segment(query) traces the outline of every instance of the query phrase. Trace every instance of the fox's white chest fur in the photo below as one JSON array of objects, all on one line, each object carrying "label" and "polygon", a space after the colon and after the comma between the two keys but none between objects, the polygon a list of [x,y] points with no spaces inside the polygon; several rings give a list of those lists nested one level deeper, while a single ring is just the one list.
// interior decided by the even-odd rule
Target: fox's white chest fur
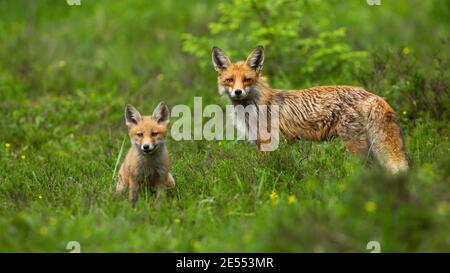
[{"label": "fox's white chest fur", "polygon": [[234,105],[233,110],[230,114],[230,118],[232,119],[235,126],[237,130],[237,139],[243,139],[247,140],[252,143],[257,140],[258,118],[258,106],[252,105],[244,108],[240,105],[235,107]]}]

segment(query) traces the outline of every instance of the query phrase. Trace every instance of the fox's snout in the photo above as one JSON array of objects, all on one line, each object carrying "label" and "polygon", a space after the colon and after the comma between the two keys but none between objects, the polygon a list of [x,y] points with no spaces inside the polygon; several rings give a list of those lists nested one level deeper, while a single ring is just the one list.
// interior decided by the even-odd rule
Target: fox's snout
[{"label": "fox's snout", "polygon": [[146,154],[151,153],[156,150],[158,146],[158,142],[145,142],[141,144],[138,144],[139,148],[142,152]]},{"label": "fox's snout", "polygon": [[142,146],[141,144],[141,149],[142,151],[148,153],[146,152],[150,152],[154,150],[155,146],[156,145],[150,144],[143,144]]},{"label": "fox's snout", "polygon": [[238,99],[242,97],[243,98],[245,98],[247,94],[247,92],[245,90],[238,88],[234,90],[233,90],[231,94],[232,97]]}]

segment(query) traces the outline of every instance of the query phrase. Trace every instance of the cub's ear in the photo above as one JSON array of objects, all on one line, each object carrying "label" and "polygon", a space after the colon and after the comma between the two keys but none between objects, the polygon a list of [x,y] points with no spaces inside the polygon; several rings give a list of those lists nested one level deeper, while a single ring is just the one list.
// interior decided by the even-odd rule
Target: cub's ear
[{"label": "cub's ear", "polygon": [[260,45],[258,45],[248,57],[246,61],[246,64],[251,68],[258,72],[260,72],[263,67],[264,59],[264,47]]},{"label": "cub's ear", "polygon": [[169,109],[167,105],[164,101],[161,101],[155,109],[153,113],[153,118],[160,124],[168,124],[169,122]]},{"label": "cub's ear", "polygon": [[214,68],[217,72],[221,72],[220,71],[227,68],[231,63],[230,59],[228,58],[223,50],[217,47],[213,47],[212,50],[212,60],[214,67]]},{"label": "cub's ear", "polygon": [[125,121],[127,126],[129,127],[135,125],[141,120],[141,116],[137,109],[135,108],[131,105],[127,104],[125,108]]}]

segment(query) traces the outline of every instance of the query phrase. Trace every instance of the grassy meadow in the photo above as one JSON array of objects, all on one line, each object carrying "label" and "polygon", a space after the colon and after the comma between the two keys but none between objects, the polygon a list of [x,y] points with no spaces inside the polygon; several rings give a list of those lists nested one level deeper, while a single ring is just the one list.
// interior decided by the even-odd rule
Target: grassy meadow
[{"label": "grassy meadow", "polygon": [[[291,1],[287,0],[181,1],[105,1],[81,0],[81,6],[70,6],[64,1],[0,1],[0,187],[0,252],[67,252],[68,241],[79,241],[82,252],[371,252],[365,248],[369,241],[379,241],[382,252],[450,252],[450,76],[449,68],[450,36],[450,1],[382,1],[381,6],[370,6],[364,1]],[[273,86],[286,89],[339,84],[363,86],[385,98],[398,113],[412,167],[410,173],[393,177],[374,164],[369,166],[347,151],[340,140],[321,143],[299,141],[292,145],[282,142],[276,151],[261,158],[255,146],[243,141],[175,141],[169,137],[167,142],[177,187],[155,200],[151,193],[142,192],[135,208],[131,207],[126,197],[113,196],[115,172],[122,145],[126,151],[130,147],[123,116],[125,103],[132,104],[148,115],[162,99],[170,105],[185,104],[192,108],[195,96],[203,98],[203,106],[216,103],[225,108],[227,100],[219,96],[210,56],[211,47],[217,45],[230,53],[232,59],[243,59],[258,43],[266,47],[264,72]]]}]

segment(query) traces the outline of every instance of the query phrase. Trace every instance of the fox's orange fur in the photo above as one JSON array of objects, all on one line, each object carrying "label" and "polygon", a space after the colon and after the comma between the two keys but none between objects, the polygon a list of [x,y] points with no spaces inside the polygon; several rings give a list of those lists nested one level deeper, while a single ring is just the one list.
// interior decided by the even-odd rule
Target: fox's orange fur
[{"label": "fox's orange fur", "polygon": [[258,46],[244,62],[232,63],[221,49],[214,47],[212,53],[213,63],[218,74],[219,92],[227,94],[233,105],[256,105],[279,106],[279,127],[281,135],[290,142],[299,139],[322,141],[335,137],[341,137],[349,151],[365,156],[373,155],[382,166],[394,173],[408,169],[408,162],[405,152],[400,128],[394,111],[383,98],[373,94],[360,87],[344,86],[322,86],[299,90],[281,90],[271,88],[261,73],[264,57],[263,47]]},{"label": "fox's orange fur", "polygon": [[169,120],[169,111],[165,103],[161,102],[155,110],[152,116],[141,116],[137,110],[129,104],[125,109],[125,118],[132,145],[127,154],[125,159],[120,168],[116,188],[117,193],[129,188],[129,198],[133,205],[138,201],[138,188],[144,186],[149,186],[153,188],[158,196],[161,190],[175,186],[175,181],[169,171],[170,166],[168,152],[165,143]]}]

